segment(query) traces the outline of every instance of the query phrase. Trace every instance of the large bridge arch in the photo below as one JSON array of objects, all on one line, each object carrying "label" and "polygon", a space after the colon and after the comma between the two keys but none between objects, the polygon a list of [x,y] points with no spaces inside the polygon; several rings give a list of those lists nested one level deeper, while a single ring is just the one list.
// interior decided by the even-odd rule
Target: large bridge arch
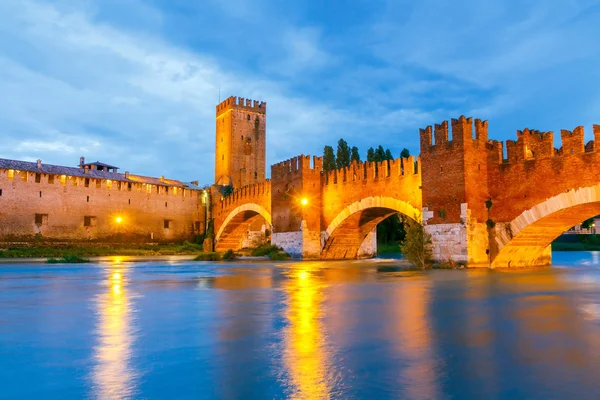
[{"label": "large bridge arch", "polygon": [[351,204],[338,213],[335,218],[331,221],[322,235],[322,246],[321,259],[338,259],[359,258],[361,247],[367,238],[379,223],[395,213],[399,213],[421,222],[421,211],[408,202],[391,197],[379,196],[374,196],[361,199]]},{"label": "large bridge arch", "polygon": [[241,249],[241,244],[249,229],[256,221],[264,221],[270,227],[272,223],[272,217],[268,210],[261,206],[255,203],[247,203],[239,206],[230,211],[218,228],[215,237],[215,249],[218,251],[224,251],[229,249],[236,250]]},{"label": "large bridge arch", "polygon": [[491,267],[527,267],[551,264],[551,243],[559,236],[573,226],[585,220],[600,214],[600,184],[592,186],[570,190],[550,198],[523,212],[509,223],[496,225],[494,238],[497,251],[491,262]]}]

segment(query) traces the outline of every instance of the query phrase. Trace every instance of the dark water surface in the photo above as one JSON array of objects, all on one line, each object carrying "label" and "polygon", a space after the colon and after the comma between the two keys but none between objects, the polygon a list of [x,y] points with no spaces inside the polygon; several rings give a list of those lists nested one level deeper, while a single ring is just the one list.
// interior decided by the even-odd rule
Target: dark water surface
[{"label": "dark water surface", "polygon": [[332,398],[395,399],[494,398],[562,399],[600,398],[600,258],[598,253],[555,253],[555,268],[532,271],[489,271],[485,270],[402,272],[395,261],[228,264],[202,262],[162,262],[126,263],[116,258],[113,262],[77,265],[0,265],[0,397],[20,399],[117,398],[210,398],[229,399]]}]

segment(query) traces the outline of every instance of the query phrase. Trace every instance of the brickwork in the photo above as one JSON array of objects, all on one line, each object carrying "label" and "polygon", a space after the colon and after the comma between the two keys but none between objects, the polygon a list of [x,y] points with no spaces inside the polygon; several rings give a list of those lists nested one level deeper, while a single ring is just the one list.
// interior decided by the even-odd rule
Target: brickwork
[{"label": "brickwork", "polygon": [[271,181],[267,180],[261,183],[251,184],[238,189],[225,198],[221,198],[217,185],[213,189],[212,196],[213,201],[212,210],[212,215],[214,219],[214,224],[216,244],[215,249],[219,251],[230,249],[237,250],[254,242],[259,241],[257,232],[262,232],[264,238],[265,229],[271,230]]},{"label": "brickwork", "polygon": [[250,184],[261,182],[265,180],[266,166],[266,103],[232,96],[216,106],[216,141],[215,164],[215,184],[232,184],[234,188],[240,188]]},{"label": "brickwork", "polygon": [[168,180],[162,179],[163,184],[150,184],[139,182],[142,177],[126,174],[119,174],[122,180],[114,180],[42,173],[4,169],[0,169],[0,240],[7,241],[31,240],[35,237],[45,239],[77,241],[86,240],[109,240],[118,236],[125,239],[146,241],[157,240],[171,241],[192,239],[195,233],[203,233],[205,224],[205,208],[202,202],[202,191],[170,185]]}]

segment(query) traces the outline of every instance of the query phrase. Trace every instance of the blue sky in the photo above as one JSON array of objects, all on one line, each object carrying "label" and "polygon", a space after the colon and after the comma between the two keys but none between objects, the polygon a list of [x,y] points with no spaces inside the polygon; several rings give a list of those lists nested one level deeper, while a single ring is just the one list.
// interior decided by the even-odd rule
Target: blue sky
[{"label": "blue sky", "polygon": [[515,131],[527,127],[547,131],[585,126],[587,138],[591,139],[591,124],[600,122],[600,1],[578,0],[546,1],[387,1],[379,0],[286,2],[277,0],[1,0],[0,9],[0,124],[2,131],[0,157],[69,165],[77,165],[80,155],[118,165],[123,171],[211,183],[214,175],[214,112],[219,99],[232,95],[268,101],[267,154],[268,164],[300,154],[321,154],[324,144],[334,145],[341,136],[361,150],[363,158],[368,147],[383,144],[397,156],[403,147],[418,153],[418,129],[462,114],[489,120],[491,138],[503,140],[516,138]]}]

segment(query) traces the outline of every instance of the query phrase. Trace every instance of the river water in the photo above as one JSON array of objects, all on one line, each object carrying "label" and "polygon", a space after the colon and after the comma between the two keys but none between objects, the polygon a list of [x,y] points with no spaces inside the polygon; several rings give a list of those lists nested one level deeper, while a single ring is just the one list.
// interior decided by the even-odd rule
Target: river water
[{"label": "river water", "polygon": [[118,258],[108,262],[78,265],[0,264],[0,398],[20,399],[117,398],[261,399],[306,398],[423,399],[466,398],[505,399],[600,398],[600,255],[592,252],[555,253],[555,267],[531,271],[502,271],[472,270],[413,272],[399,270],[397,260],[378,261],[255,263],[165,262],[127,263]]}]

